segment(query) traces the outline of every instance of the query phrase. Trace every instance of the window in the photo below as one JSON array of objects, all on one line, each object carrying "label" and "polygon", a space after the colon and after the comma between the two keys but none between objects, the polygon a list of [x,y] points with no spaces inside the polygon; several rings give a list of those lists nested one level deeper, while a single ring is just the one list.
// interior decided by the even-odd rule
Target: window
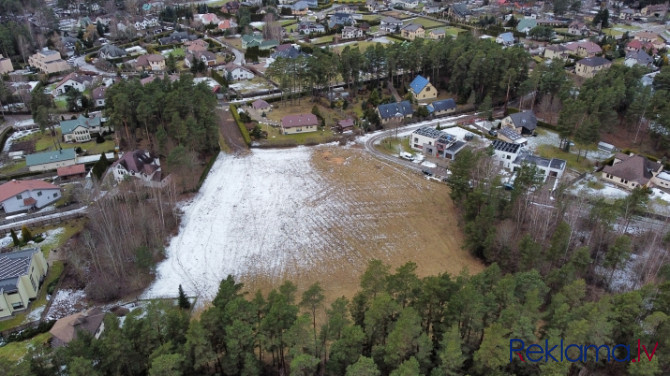
[{"label": "window", "polygon": [[24,307],[23,302],[19,302],[15,303],[12,303],[12,308],[16,310],[17,309],[22,309]]},{"label": "window", "polygon": [[37,196],[42,196],[42,191],[38,191],[37,194]]},{"label": "window", "polygon": [[16,196],[17,200],[21,200],[22,199],[22,195],[20,194],[19,194]]},{"label": "window", "polygon": [[511,160],[511,156],[509,155],[507,155],[507,159],[510,160]]},{"label": "window", "polygon": [[415,144],[416,143],[418,142],[418,138],[416,136],[414,139]]}]

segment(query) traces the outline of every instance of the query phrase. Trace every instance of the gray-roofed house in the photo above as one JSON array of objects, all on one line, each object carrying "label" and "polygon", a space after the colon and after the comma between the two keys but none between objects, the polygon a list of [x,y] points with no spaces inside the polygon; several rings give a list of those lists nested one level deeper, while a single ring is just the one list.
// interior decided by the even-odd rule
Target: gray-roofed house
[{"label": "gray-roofed house", "polygon": [[457,107],[454,99],[450,98],[449,99],[441,100],[432,102],[428,107],[429,113],[435,116],[446,115],[455,112]]},{"label": "gray-roofed house", "polygon": [[607,181],[628,189],[633,189],[639,187],[644,187],[649,186],[652,179],[663,171],[663,164],[650,161],[644,156],[632,154],[628,155],[621,153],[616,153],[613,162],[613,166],[605,166],[602,171],[602,178]]},{"label": "gray-roofed house", "polygon": [[280,127],[283,134],[292,134],[301,133],[314,132],[318,130],[319,122],[318,118],[313,114],[297,114],[295,115],[288,115],[283,117],[280,122]]},{"label": "gray-roofed house", "polygon": [[412,118],[413,110],[411,104],[408,100],[397,103],[392,103],[379,105],[376,110],[380,118],[382,124],[386,124],[392,121],[401,121],[407,118]]},{"label": "gray-roofed house", "polygon": [[129,179],[139,179],[144,186],[160,188],[164,186],[169,177],[163,178],[159,158],[152,156],[148,151],[142,150],[136,150],[124,153],[122,157],[112,164],[110,168],[116,181],[119,182]]},{"label": "gray-roofed house", "polygon": [[272,107],[269,103],[262,99],[258,99],[252,103],[252,107],[254,110],[261,111],[269,111],[273,108]]},{"label": "gray-roofed house", "polygon": [[436,29],[431,29],[428,33],[428,38],[435,40],[445,39],[446,35],[446,30],[443,28],[434,28]]},{"label": "gray-roofed house", "polygon": [[390,33],[393,33],[400,29],[403,25],[403,21],[393,17],[388,16],[381,19],[380,24],[380,30],[383,30]]},{"label": "gray-roofed house", "polygon": [[116,46],[109,44],[102,46],[98,52],[98,56],[103,59],[113,59],[120,58],[126,56],[126,51]]},{"label": "gray-roofed house", "polygon": [[567,164],[565,160],[554,158],[551,159],[537,156],[523,149],[522,148],[516,159],[512,163],[512,169],[515,171],[519,170],[523,165],[532,165],[536,167],[538,174],[546,180],[549,177],[553,177],[557,179],[561,178],[565,170]]},{"label": "gray-roofed house", "polygon": [[434,86],[430,83],[429,78],[426,78],[418,74],[413,81],[409,85],[410,89],[409,90],[412,94],[415,99],[419,101],[432,99],[437,97],[437,91]]},{"label": "gray-roofed house", "polygon": [[44,171],[55,170],[60,167],[69,166],[76,164],[76,153],[74,148],[68,148],[59,150],[36,153],[26,155],[26,164],[28,167],[29,171]]},{"label": "gray-roofed house", "polygon": [[60,122],[61,131],[65,142],[87,142],[91,140],[91,135],[93,134],[97,135],[109,130],[108,127],[102,126],[101,117],[85,117],[83,114],[73,120],[68,120]]},{"label": "gray-roofed house", "polygon": [[169,35],[165,37],[159,38],[159,43],[162,45],[174,44],[183,43],[187,41],[192,41],[198,38],[196,35],[192,35],[185,31],[179,32],[176,31]]},{"label": "gray-roofed house", "polygon": [[425,38],[425,30],[422,25],[414,23],[410,23],[401,28],[401,36],[406,39],[413,40],[417,38]]},{"label": "gray-roofed house", "polygon": [[592,57],[590,58],[586,58],[578,61],[575,66],[575,72],[578,76],[586,78],[591,78],[595,76],[600,71],[608,69],[612,64],[612,62],[604,58],[600,57]]},{"label": "gray-roofed house", "polygon": [[456,20],[461,21],[467,21],[472,13],[467,7],[466,3],[456,3],[449,6],[448,12],[448,16]]},{"label": "gray-roofed house", "polygon": [[108,88],[105,86],[99,86],[92,90],[91,95],[94,102],[95,107],[104,107],[106,102],[105,101],[106,89]]},{"label": "gray-roofed house", "polygon": [[501,128],[497,133],[497,138],[503,141],[516,144],[523,145],[527,145],[527,139],[522,136],[515,129],[511,128]]},{"label": "gray-roofed house", "polygon": [[526,18],[519,20],[519,21],[516,27],[517,32],[524,33],[528,34],[527,33],[532,29],[537,26],[537,20],[532,18]]},{"label": "gray-roofed house", "polygon": [[346,26],[352,26],[356,24],[356,20],[354,19],[352,14],[344,13],[334,13],[329,17],[328,24],[329,28],[333,28],[339,25]]},{"label": "gray-roofed house", "polygon": [[410,147],[415,150],[420,151],[426,155],[453,160],[458,152],[460,152],[466,143],[463,141],[459,141],[456,136],[440,130],[430,127],[422,127],[412,132],[410,136]]},{"label": "gray-roofed house", "polygon": [[653,58],[647,54],[644,50],[639,50],[637,51],[630,51],[626,53],[626,56],[624,61],[624,65],[631,67],[635,65],[640,65],[645,67],[652,68],[653,66]]},{"label": "gray-roofed house", "polygon": [[0,318],[10,317],[17,311],[21,311],[28,308],[29,302],[37,298],[38,292],[41,284],[48,271],[48,266],[43,254],[39,248],[32,248],[25,250],[0,254]]},{"label": "gray-roofed house", "polygon": [[520,112],[512,114],[504,118],[501,123],[502,127],[513,128],[518,133],[522,135],[525,134],[531,134],[536,130],[538,121],[535,115],[530,109],[526,111]]}]

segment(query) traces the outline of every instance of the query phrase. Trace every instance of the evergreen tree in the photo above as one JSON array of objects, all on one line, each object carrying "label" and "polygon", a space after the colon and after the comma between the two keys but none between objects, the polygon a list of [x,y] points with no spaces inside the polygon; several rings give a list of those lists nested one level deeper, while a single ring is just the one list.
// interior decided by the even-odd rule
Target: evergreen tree
[{"label": "evergreen tree", "polygon": [[32,240],[33,238],[31,232],[26,225],[23,225],[21,230],[22,238],[22,243],[25,244]]},{"label": "evergreen tree", "polygon": [[183,290],[182,286],[180,283],[178,290],[179,295],[178,296],[178,306],[182,309],[189,310],[191,305]]},{"label": "evergreen tree", "polygon": [[13,241],[13,245],[16,247],[20,246],[21,244],[21,243],[16,233],[13,229],[10,229],[10,234]]}]

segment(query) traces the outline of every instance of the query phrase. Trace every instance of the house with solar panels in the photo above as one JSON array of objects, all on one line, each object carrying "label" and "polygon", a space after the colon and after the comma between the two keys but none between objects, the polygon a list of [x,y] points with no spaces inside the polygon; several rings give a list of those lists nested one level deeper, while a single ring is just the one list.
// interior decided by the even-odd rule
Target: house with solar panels
[{"label": "house with solar panels", "polygon": [[429,78],[425,78],[419,74],[410,84],[410,91],[415,99],[418,101],[427,100],[436,98],[438,93],[434,86],[430,83]]},{"label": "house with solar panels", "polygon": [[10,317],[17,311],[22,311],[26,309],[31,301],[37,298],[39,288],[45,277],[48,270],[48,266],[43,254],[38,247],[25,250],[0,254],[0,318]]},{"label": "house with solar panels", "polygon": [[430,127],[423,127],[414,131],[410,136],[410,147],[415,150],[419,151],[428,156],[443,158],[454,160],[457,153],[461,151],[466,144],[464,141],[458,140],[456,136],[440,130]]}]

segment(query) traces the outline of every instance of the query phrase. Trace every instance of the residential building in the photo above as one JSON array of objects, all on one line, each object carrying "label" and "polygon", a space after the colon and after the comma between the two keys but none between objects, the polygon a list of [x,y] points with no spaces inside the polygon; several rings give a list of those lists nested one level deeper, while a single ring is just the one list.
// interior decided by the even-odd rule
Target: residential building
[{"label": "residential building", "polygon": [[394,121],[402,122],[405,118],[411,118],[413,114],[411,103],[407,100],[397,103],[382,104],[377,107],[376,111],[380,117],[381,123],[384,124]]},{"label": "residential building", "polygon": [[532,134],[537,127],[537,118],[532,110],[526,110],[528,111],[518,112],[510,115],[501,120],[501,127],[511,128],[521,135],[526,134]]},{"label": "residential building", "polygon": [[186,51],[189,52],[193,53],[198,51],[202,52],[203,51],[207,51],[208,47],[209,47],[209,43],[201,39],[195,39],[197,40],[189,41],[185,42],[184,45],[186,47]]},{"label": "residential building", "polygon": [[437,97],[437,91],[434,86],[430,83],[429,78],[425,78],[419,74],[410,84],[410,91],[415,99],[419,101],[425,100],[432,99]]},{"label": "residential building", "polygon": [[0,204],[6,214],[39,209],[61,198],[60,187],[41,180],[13,180],[0,185]]},{"label": "residential building", "polygon": [[507,32],[500,34],[496,39],[496,43],[501,44],[504,46],[510,46],[514,44],[514,36],[512,32]]},{"label": "residential building", "polygon": [[199,21],[204,25],[218,25],[220,21],[218,17],[213,13],[208,13],[204,14],[196,14],[194,15],[194,19]]},{"label": "residential building", "polygon": [[578,21],[574,21],[569,25],[568,30],[568,34],[579,36],[588,36],[589,34],[589,28],[583,23]]},{"label": "residential building", "polygon": [[105,313],[99,306],[70,315],[57,320],[49,332],[52,336],[52,347],[56,348],[68,345],[71,341],[76,339],[80,333],[87,333],[97,340],[104,330],[104,325],[103,321]]},{"label": "residential building", "polygon": [[569,50],[565,47],[561,45],[549,45],[545,47],[544,54],[544,58],[549,59],[560,59],[567,60],[568,58]]},{"label": "residential building", "polygon": [[616,153],[613,161],[613,165],[604,167],[602,171],[602,177],[604,180],[627,189],[633,189],[637,187],[645,187],[649,186],[652,179],[663,171],[663,165],[657,162],[653,162],[649,160],[644,156],[632,154],[628,155],[621,153]]},{"label": "residential building", "polygon": [[73,120],[61,121],[60,124],[64,142],[87,142],[91,140],[91,135],[97,135],[109,130],[108,127],[102,126],[101,117],[85,117],[83,114]]},{"label": "residential building", "polygon": [[238,80],[236,81],[245,80],[249,80],[254,78],[254,74],[248,69],[242,66],[236,65],[232,63],[228,63],[224,68],[227,73],[232,80]]},{"label": "residential building", "polygon": [[207,67],[216,65],[217,59],[216,55],[212,52],[204,50],[206,51],[203,51],[188,52],[185,54],[184,61],[185,66],[189,68],[191,67],[194,60],[203,62]]},{"label": "residential building", "polygon": [[100,86],[94,89],[93,88],[91,95],[94,102],[95,107],[104,107],[106,102],[105,101],[106,89],[108,88],[105,86]]},{"label": "residential building", "polygon": [[64,149],[53,151],[49,151],[31,154],[26,155],[26,164],[30,171],[44,171],[55,170],[60,167],[68,166],[76,164],[76,153],[74,148],[70,148],[68,149]]},{"label": "residential building", "polygon": [[303,54],[299,51],[300,45],[286,44],[282,44],[277,47],[275,51],[271,56],[273,58],[277,58],[282,57],[280,58],[294,59],[298,57]]},{"label": "residential building", "polygon": [[406,39],[413,40],[417,38],[425,38],[425,30],[422,25],[411,23],[401,28],[401,36]]},{"label": "residential building", "polygon": [[664,18],[668,11],[668,3],[667,1],[663,4],[654,4],[648,5],[642,8],[640,12],[641,15],[647,17],[651,17]]},{"label": "residential building", "polygon": [[532,165],[536,167],[539,175],[545,180],[550,177],[553,177],[557,179],[561,178],[567,165],[566,161],[558,158],[545,158],[533,155],[533,154],[523,149],[521,149],[516,159],[512,163],[512,170],[517,171],[524,165]]},{"label": "residential building", "polygon": [[635,39],[631,40],[633,41],[628,42],[628,43],[625,48],[626,51],[629,52],[633,51],[634,52],[642,50],[649,51],[654,54],[656,54],[657,50],[655,46],[652,43],[648,42],[643,42],[639,40]]},{"label": "residential building", "polygon": [[590,58],[586,58],[578,61],[575,66],[575,72],[578,76],[586,78],[591,78],[595,76],[599,71],[608,69],[613,64],[608,60],[601,57],[594,57]]},{"label": "residential building", "polygon": [[459,22],[463,22],[468,21],[472,13],[467,7],[466,3],[456,3],[450,5],[447,12],[449,17]]},{"label": "residential building", "polygon": [[655,186],[662,187],[660,188],[670,189],[670,171],[664,170],[657,174],[651,179],[651,183]]},{"label": "residential building", "polygon": [[363,37],[363,31],[358,28],[354,26],[346,26],[342,28],[342,33],[341,35],[342,39],[354,39]]},{"label": "residential building", "polygon": [[393,17],[388,16],[381,19],[380,24],[380,30],[383,30],[390,33],[396,33],[394,32],[401,30],[399,29],[403,27],[403,23],[402,21],[398,19]]},{"label": "residential building", "polygon": [[258,47],[259,47],[259,50],[270,50],[277,47],[279,45],[279,41],[275,40],[266,40],[262,41]]},{"label": "residential building", "polygon": [[267,112],[271,111],[272,107],[269,103],[262,99],[258,99],[252,103],[252,108],[257,111],[260,111]]},{"label": "residential building", "polygon": [[152,156],[148,151],[142,150],[136,150],[134,151],[125,153],[116,161],[110,167],[114,178],[116,182],[121,182],[127,179],[137,179],[141,181],[144,186],[155,187],[157,188],[162,187],[167,183],[168,178],[163,179],[159,158]]},{"label": "residential building", "polygon": [[39,248],[33,248],[25,250],[0,254],[0,318],[10,317],[17,311],[21,311],[28,308],[29,302],[37,298],[39,289],[48,271],[48,265],[43,254]]},{"label": "residential building", "polygon": [[431,104],[427,106],[430,113],[435,116],[439,116],[443,115],[450,114],[456,111],[457,106],[454,99],[449,99],[441,100],[432,102]]},{"label": "residential building", "polygon": [[174,44],[183,43],[197,39],[198,36],[192,35],[185,31],[179,32],[176,31],[169,35],[165,37],[159,38],[159,43],[162,45]]},{"label": "residential building", "polygon": [[57,176],[62,180],[66,180],[82,178],[86,177],[86,171],[85,164],[77,164],[72,166],[62,167],[57,169]]},{"label": "residential building", "polygon": [[283,134],[292,134],[301,133],[314,132],[318,130],[319,122],[318,118],[313,114],[298,114],[296,115],[288,115],[283,117],[280,122],[280,127]]},{"label": "residential building", "polygon": [[115,59],[120,58],[126,56],[126,52],[125,50],[111,44],[106,44],[99,49],[98,53],[98,57],[109,60],[110,59]]},{"label": "residential building", "polygon": [[411,148],[421,152],[426,155],[454,160],[458,152],[460,152],[465,145],[465,142],[457,140],[457,137],[446,132],[430,127],[422,127],[412,132],[409,143]]},{"label": "residential building", "polygon": [[316,34],[325,33],[325,26],[321,24],[310,21],[301,21],[298,26],[298,30],[300,34],[312,34],[312,33]]},{"label": "residential building", "polygon": [[56,96],[64,95],[69,89],[73,89],[82,92],[88,88],[93,81],[93,77],[72,72],[63,78],[56,86],[51,93]]},{"label": "residential building", "polygon": [[428,38],[435,40],[444,39],[446,36],[446,32],[444,28],[437,28],[435,29],[431,29],[428,34]]},{"label": "residential building", "polygon": [[246,34],[241,37],[242,47],[243,49],[247,49],[251,47],[260,46],[260,45],[263,41],[263,39],[262,35],[258,34]]},{"label": "residential building", "polygon": [[665,44],[663,40],[659,35],[660,34],[653,32],[643,31],[635,34],[634,37],[635,40],[638,40],[644,43],[651,43],[655,48],[659,50],[664,48]]},{"label": "residential building", "polygon": [[494,154],[494,158],[499,161],[501,166],[504,168],[512,170],[513,168],[513,163],[517,158],[521,149],[522,145],[516,143],[512,143],[496,139],[492,143]]},{"label": "residential building", "polygon": [[638,51],[631,51],[626,53],[626,56],[624,62],[624,66],[631,67],[635,65],[640,65],[649,68],[654,68],[652,57],[647,54],[643,49]]},{"label": "residential building", "polygon": [[502,128],[497,131],[497,139],[510,143],[518,144],[522,146],[528,144],[528,140],[525,138],[513,128]]},{"label": "residential building", "polygon": [[238,27],[238,24],[232,19],[225,19],[220,21],[217,28],[220,30],[225,30],[234,29]]},{"label": "residential building", "polygon": [[56,51],[44,49],[29,57],[29,65],[37,69],[46,74],[52,74],[66,71],[71,69],[71,67],[68,63],[61,59],[60,53]]},{"label": "residential building", "polygon": [[309,9],[309,5],[306,1],[300,0],[290,6],[292,15],[306,15]]},{"label": "residential building", "polygon": [[337,126],[337,130],[341,133],[351,131],[354,129],[354,120],[350,118],[349,118],[338,121]]},{"label": "residential building", "polygon": [[339,12],[331,15],[328,21],[328,24],[331,29],[339,25],[344,26],[352,26],[356,24],[356,20],[354,18],[352,14]]},{"label": "residential building", "polygon": [[583,41],[577,43],[577,49],[576,54],[580,57],[593,57],[597,55],[602,53],[602,48],[597,44],[590,41]]},{"label": "residential building", "polygon": [[224,4],[221,8],[221,12],[227,14],[236,14],[239,10],[240,6],[240,2],[238,0],[234,0]]},{"label": "residential building", "polygon": [[528,32],[537,26],[537,20],[533,18],[524,18],[520,20],[519,21],[516,27],[517,32],[522,33],[528,34]]},{"label": "residential building", "polygon": [[149,54],[145,55],[138,56],[135,66],[138,71],[148,71],[146,70],[155,71],[164,71],[166,67],[165,63],[165,59],[162,55],[156,54]]},{"label": "residential building", "polygon": [[14,70],[13,65],[10,59],[11,58],[4,58],[2,54],[0,54],[0,75],[3,75],[13,71]]}]

